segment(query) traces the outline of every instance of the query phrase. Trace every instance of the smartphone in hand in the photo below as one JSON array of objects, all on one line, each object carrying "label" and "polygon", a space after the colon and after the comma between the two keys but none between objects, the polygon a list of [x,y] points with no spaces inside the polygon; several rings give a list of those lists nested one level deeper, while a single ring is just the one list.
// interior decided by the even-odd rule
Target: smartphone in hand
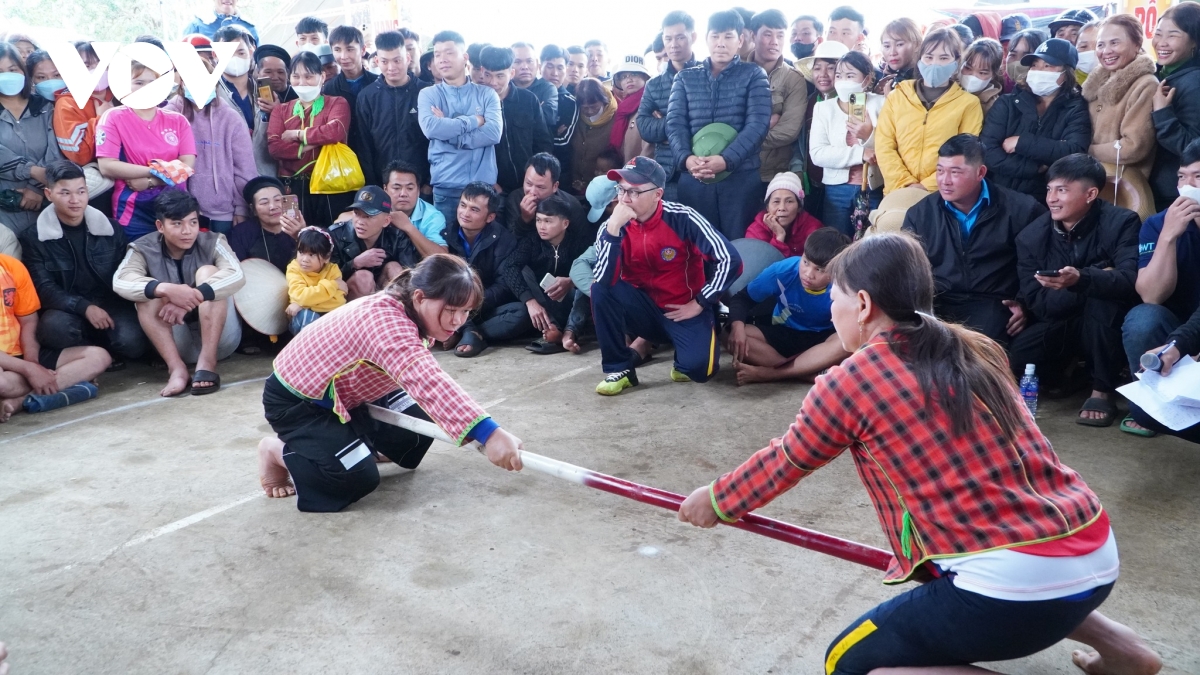
[{"label": "smartphone in hand", "polygon": [[547,273],[542,279],[538,285],[544,290],[548,290],[555,282],[555,278],[551,274]]},{"label": "smartphone in hand", "polygon": [[290,218],[295,218],[298,211],[298,197],[295,195],[283,195],[283,206],[284,214]]},{"label": "smartphone in hand", "polygon": [[259,98],[268,101],[273,100],[274,96],[270,84],[270,80],[266,78],[261,78],[257,80],[257,93]]},{"label": "smartphone in hand", "polygon": [[1060,270],[1054,269],[1049,270],[1038,270],[1034,273],[1038,276],[1047,277],[1057,277],[1061,276]]}]

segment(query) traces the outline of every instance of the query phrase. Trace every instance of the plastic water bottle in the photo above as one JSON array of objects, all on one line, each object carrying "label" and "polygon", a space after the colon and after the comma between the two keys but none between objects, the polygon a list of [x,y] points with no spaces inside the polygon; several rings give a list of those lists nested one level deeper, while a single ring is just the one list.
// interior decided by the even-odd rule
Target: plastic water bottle
[{"label": "plastic water bottle", "polygon": [[1020,381],[1020,389],[1022,397],[1032,417],[1036,418],[1038,405],[1039,381],[1035,373],[1035,364],[1026,364],[1024,375]]}]

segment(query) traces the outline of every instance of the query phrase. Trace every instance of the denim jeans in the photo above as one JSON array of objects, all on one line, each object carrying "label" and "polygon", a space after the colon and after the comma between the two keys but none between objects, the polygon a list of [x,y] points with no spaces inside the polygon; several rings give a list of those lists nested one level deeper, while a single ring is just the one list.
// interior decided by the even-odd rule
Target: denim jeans
[{"label": "denim jeans", "polygon": [[293,336],[300,333],[303,328],[319,319],[324,315],[307,308],[303,308],[289,321],[289,329]]},{"label": "denim jeans", "polygon": [[1166,343],[1168,335],[1183,322],[1172,312],[1162,305],[1150,304],[1140,304],[1129,311],[1122,326],[1122,336],[1124,349],[1129,362],[1131,373],[1136,373],[1140,367],[1139,360],[1142,354]]},{"label": "denim jeans", "polygon": [[433,201],[434,207],[445,217],[447,225],[457,222],[457,209],[463,189],[447,189],[434,187]]},{"label": "denim jeans", "polygon": [[[854,200],[860,191],[860,186],[849,183],[839,185],[825,185],[825,192],[822,215],[820,219],[823,225],[836,228],[840,232],[852,238],[856,229],[851,221]],[[870,209],[877,208],[882,198],[882,189],[870,190]]]}]

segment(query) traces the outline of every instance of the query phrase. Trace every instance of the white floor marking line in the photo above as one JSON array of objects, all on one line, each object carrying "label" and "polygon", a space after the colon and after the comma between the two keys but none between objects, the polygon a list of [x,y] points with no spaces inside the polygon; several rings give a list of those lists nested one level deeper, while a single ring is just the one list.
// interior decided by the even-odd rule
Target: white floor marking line
[{"label": "white floor marking line", "polygon": [[[259,490],[228,503],[210,508],[160,527],[133,538],[109,550],[94,560],[94,562],[103,561],[123,549],[133,547],[197,523],[230,509],[259,498],[265,498],[265,493]],[[63,570],[67,570],[81,563],[64,566]]]},{"label": "white floor marking line", "polygon": [[[113,548],[92,562],[100,562],[123,549],[135,546],[182,529],[233,508],[265,496],[263,491],[259,490],[227,503],[205,510],[150,531]],[[532,386],[519,390],[513,394],[484,404],[485,409],[499,405],[513,396],[518,396],[546,385],[567,379],[593,368],[595,364],[571,370]],[[132,404],[115,409],[98,413],[75,420],[25,434],[9,440],[15,440],[109,413],[149,405],[161,399]],[[255,381],[260,381],[264,378],[240,381],[223,386],[233,386]],[[84,563],[74,563],[59,569],[65,571]]]},{"label": "white floor marking line", "polygon": [[564,380],[591,369],[596,365],[594,365],[584,366],[571,370],[539,383],[523,389],[501,398],[481,404],[481,408],[487,409],[497,406],[515,396],[518,396],[541,387]]},{"label": "white floor marking line", "polygon": [[[0,438],[0,445],[56,430],[61,428],[109,414],[127,411],[175,399],[171,397],[159,397],[153,399],[129,404],[87,415],[82,417],[41,428],[32,430],[16,436],[4,438]],[[267,378],[264,376],[223,384],[222,389],[230,388],[254,382],[262,382]]]}]

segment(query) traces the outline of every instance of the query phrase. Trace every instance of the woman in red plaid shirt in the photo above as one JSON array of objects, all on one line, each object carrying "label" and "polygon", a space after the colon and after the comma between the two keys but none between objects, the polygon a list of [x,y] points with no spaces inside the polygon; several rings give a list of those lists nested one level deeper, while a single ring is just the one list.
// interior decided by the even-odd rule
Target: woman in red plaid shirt
[{"label": "woman in red plaid shirt", "polygon": [[261,484],[269,497],[296,496],[300,511],[337,512],[376,489],[380,479],[373,457],[376,451],[405,468],[415,469],[432,442],[429,438],[373,420],[365,407],[370,402],[434,422],[460,443],[471,440],[483,443],[488,460],[504,469],[521,470],[520,440],[504,430],[441,369],[425,344],[426,339],[445,341],[464,324],[470,312],[482,304],[483,290],[479,278],[462,258],[438,253],[402,273],[379,292],[336,309],[303,329],[278,356],[263,391],[264,414],[278,436],[265,438],[259,444]]},{"label": "woman in red plaid shirt", "polygon": [[1094,611],[1109,594],[1120,570],[1115,539],[1098,499],[1076,472],[1062,464],[1022,403],[1002,348],[982,335],[932,317],[934,286],[929,262],[915,238],[897,233],[868,238],[854,244],[830,262],[833,323],[845,349],[853,355],[816,380],[790,430],[731,472],[691,494],[680,509],[680,519],[705,528],[736,519],[764,505],[849,449],[895,555],[884,583],[903,583],[916,575],[933,580],[872,609],[841,633],[827,650],[826,675],[987,673],[969,664],[1022,658],[1069,637],[1094,647],[1096,652],[1074,652],[1075,664],[1090,674],[1153,674],[1161,668],[1161,659],[1130,629]]}]

